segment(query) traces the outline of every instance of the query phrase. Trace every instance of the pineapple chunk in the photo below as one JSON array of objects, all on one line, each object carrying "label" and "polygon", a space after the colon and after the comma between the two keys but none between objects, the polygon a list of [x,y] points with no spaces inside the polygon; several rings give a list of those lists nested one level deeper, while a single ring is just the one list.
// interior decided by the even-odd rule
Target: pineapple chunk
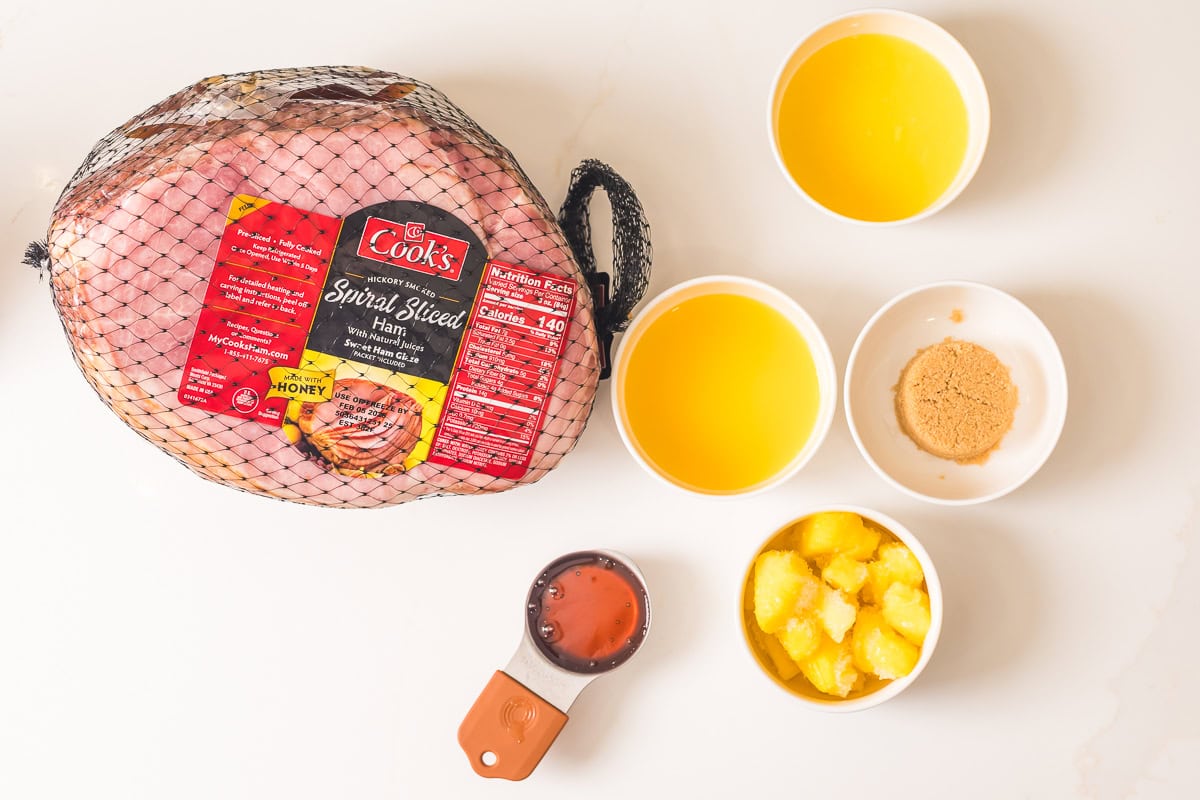
[{"label": "pineapple chunk", "polygon": [[789,619],[784,628],[777,634],[779,643],[788,656],[796,662],[801,662],[813,654],[816,650],[821,640],[821,629],[816,619],[807,615]]},{"label": "pineapple chunk", "polygon": [[859,674],[854,668],[850,642],[848,639],[840,644],[836,643],[827,636],[823,636],[816,652],[800,664],[801,672],[817,690],[825,694],[846,697],[854,686]]},{"label": "pineapple chunk", "polygon": [[773,634],[780,630],[790,618],[812,605],[817,600],[820,582],[812,573],[805,561],[794,551],[767,551],[760,555],[755,563],[754,610],[757,623],[764,633]]},{"label": "pineapple chunk", "polygon": [[906,640],[887,624],[881,612],[875,607],[867,606],[860,610],[852,638],[853,663],[858,669],[872,673],[883,679],[896,679],[908,675],[915,667],[920,657],[920,649]]},{"label": "pineapple chunk", "polygon": [[866,564],[845,554],[839,554],[832,557],[822,570],[821,576],[825,582],[834,587],[853,594],[859,591],[868,578],[868,569]]},{"label": "pineapple chunk", "polygon": [[797,531],[801,554],[807,558],[830,554],[844,554],[859,560],[870,558],[874,553],[881,537],[878,531],[866,527],[859,515],[849,512],[825,512],[815,514],[799,525]]},{"label": "pineapple chunk", "polygon": [[767,634],[751,627],[752,634],[761,651],[766,654],[773,666],[779,678],[785,681],[790,680],[800,673],[800,667],[789,655],[780,642],[775,636]]},{"label": "pineapple chunk", "polygon": [[882,617],[888,624],[913,644],[918,646],[922,646],[930,626],[930,603],[928,595],[923,590],[899,582],[890,585],[882,597]]},{"label": "pineapple chunk", "polygon": [[924,580],[923,571],[915,555],[902,543],[891,542],[881,545],[878,549],[877,560],[868,564],[868,577],[864,590],[864,600],[873,603],[881,603],[884,594],[890,585],[897,582],[918,588]]},{"label": "pineapple chunk", "polygon": [[846,633],[854,624],[857,612],[857,603],[852,595],[846,595],[836,589],[823,585],[817,612],[823,627],[833,641],[839,643],[843,641]]},{"label": "pineapple chunk", "polygon": [[871,631],[885,624],[880,611],[877,606],[863,605],[858,612],[851,639],[853,663],[856,668],[864,673],[871,673],[873,664],[866,658],[866,637]]}]

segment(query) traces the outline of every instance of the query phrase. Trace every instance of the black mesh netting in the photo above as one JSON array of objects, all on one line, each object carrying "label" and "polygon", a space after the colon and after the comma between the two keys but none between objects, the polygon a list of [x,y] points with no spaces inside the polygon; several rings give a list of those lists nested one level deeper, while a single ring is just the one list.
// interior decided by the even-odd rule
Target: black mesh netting
[{"label": "black mesh netting", "polygon": [[[142,436],[207,479],[276,498],[329,506],[379,506],[439,493],[493,492],[536,481],[569,452],[586,424],[613,332],[622,328],[646,286],[650,263],[648,226],[630,186],[603,164],[588,161],[574,172],[560,223],[509,152],[432,86],[393,74],[357,66],[263,71],[203,79],[139,115],[102,139],[71,179],[54,209],[46,246],[31,246],[26,261],[49,271],[54,300],[81,371],[107,405]],[[276,275],[264,260],[245,264],[263,274],[215,300],[209,291],[226,230],[244,196],[290,208],[276,220],[272,204],[261,207],[268,220],[327,235],[330,217],[342,225],[333,264],[353,242],[368,242],[374,214],[395,218],[407,209],[450,240],[431,237],[423,247],[446,253],[462,242],[477,243],[458,280],[409,300],[433,333],[414,338],[397,316],[378,321],[389,300],[381,284],[441,286],[420,275],[384,276],[385,265],[345,256],[345,285],[328,314],[355,315],[364,341],[344,341],[352,354],[338,356],[339,336],[312,352],[330,296],[322,274],[315,316],[285,298],[284,288],[303,278]],[[503,337],[484,340],[468,355],[465,336],[494,322],[481,316],[493,290],[481,273],[496,261],[574,286],[574,309],[557,329],[506,323]],[[291,369],[277,383],[299,377],[322,387],[316,400],[289,394],[270,402],[236,384],[265,379],[229,351],[209,357],[192,343],[231,325],[246,334],[240,347],[274,353]],[[608,192],[614,212],[614,276],[598,274],[591,251],[587,201],[598,186]],[[181,401],[181,382],[226,390],[264,414],[274,402],[282,418],[270,422]],[[515,283],[500,320],[517,320],[517,306],[542,309]],[[452,382],[471,355],[478,385]],[[288,338],[289,324],[309,335],[307,345]],[[390,337],[387,350],[364,344]],[[408,251],[398,243],[384,259]]]}]

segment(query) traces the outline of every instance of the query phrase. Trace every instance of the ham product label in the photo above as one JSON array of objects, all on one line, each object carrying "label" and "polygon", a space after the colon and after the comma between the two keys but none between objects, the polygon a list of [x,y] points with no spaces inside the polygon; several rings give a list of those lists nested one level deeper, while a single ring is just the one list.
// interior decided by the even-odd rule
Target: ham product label
[{"label": "ham product label", "polygon": [[341,222],[336,219],[251,197],[237,196],[232,203],[178,393],[179,401],[211,411],[281,425],[289,394],[270,396],[274,378],[294,385],[294,395],[327,400],[327,388],[319,379],[311,381],[287,368],[298,367],[328,271]]},{"label": "ham product label", "polygon": [[487,259],[485,249],[468,226],[452,215],[424,203],[392,201],[365,208],[341,220],[254,197],[238,196],[232,202],[178,393],[181,403],[278,427],[313,458],[346,475],[386,475],[404,471],[424,461],[516,480],[526,474],[548,402],[576,299],[576,282]]}]

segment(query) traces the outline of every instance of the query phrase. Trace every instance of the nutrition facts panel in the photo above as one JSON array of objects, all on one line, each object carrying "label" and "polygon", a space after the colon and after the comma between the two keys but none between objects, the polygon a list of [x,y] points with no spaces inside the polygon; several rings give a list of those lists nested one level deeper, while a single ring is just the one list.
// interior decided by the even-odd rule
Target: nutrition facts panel
[{"label": "nutrition facts panel", "polygon": [[493,261],[486,267],[479,293],[457,360],[429,463],[454,466],[509,479],[519,479],[528,469],[535,439],[547,406],[575,301],[576,285],[573,281]]}]

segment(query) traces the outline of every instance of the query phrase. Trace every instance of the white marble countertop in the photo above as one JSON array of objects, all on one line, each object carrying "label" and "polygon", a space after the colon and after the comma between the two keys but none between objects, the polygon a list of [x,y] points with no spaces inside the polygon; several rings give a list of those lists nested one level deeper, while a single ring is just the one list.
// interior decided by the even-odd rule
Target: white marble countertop
[{"label": "white marble countertop", "polygon": [[[257,3],[170,10],[168,3],[21,3],[0,9],[0,254],[0,419],[5,421],[0,486],[0,798],[162,798],[691,797],[1179,798],[1200,796],[1200,696],[1186,683],[1200,657],[1200,603],[1197,265],[1200,6],[1190,3],[923,2],[904,6],[944,24],[975,56],[992,95],[991,147],[972,186],[944,213],[912,226],[874,231],[837,222],[810,209],[777,172],[765,135],[764,104],[777,63],[806,30],[853,3],[755,2],[704,12],[691,3]],[[652,221],[656,259],[652,293],[696,274],[726,272],[762,278],[793,294],[823,326],[841,372],[860,325],[893,294],[923,282],[958,277],[994,284],[1028,302],[1057,336],[1068,370],[1073,402],[1059,448],[1038,476],[1014,494],[978,508],[937,508],[905,497],[875,476],[855,450],[840,410],[825,446],[802,474],[766,496],[716,503],[668,491],[640,471],[621,447],[603,391],[585,436],[559,469],[535,487],[487,498],[440,499],[372,513],[325,511],[266,501],[200,480],[147,445],[98,402],[72,362],[44,283],[17,264],[24,242],[43,235],[54,198],[95,140],[128,117],[201,76],[256,67],[365,62],[431,81],[514,151],[553,205],[561,200],[570,168],[587,155],[608,160],[636,186]],[[907,693],[877,709],[849,716],[819,715],[791,702],[757,673],[741,646],[735,615],[742,570],[763,536],[807,507],[835,501],[875,507],[906,523],[933,555],[945,586],[945,627],[933,663]],[[642,654],[585,692],[558,742],[531,780],[513,786],[476,778],[454,740],[458,723],[489,675],[507,661],[520,636],[523,593],[537,569],[557,554],[592,545],[620,549],[637,559],[650,582],[656,620]]]}]

